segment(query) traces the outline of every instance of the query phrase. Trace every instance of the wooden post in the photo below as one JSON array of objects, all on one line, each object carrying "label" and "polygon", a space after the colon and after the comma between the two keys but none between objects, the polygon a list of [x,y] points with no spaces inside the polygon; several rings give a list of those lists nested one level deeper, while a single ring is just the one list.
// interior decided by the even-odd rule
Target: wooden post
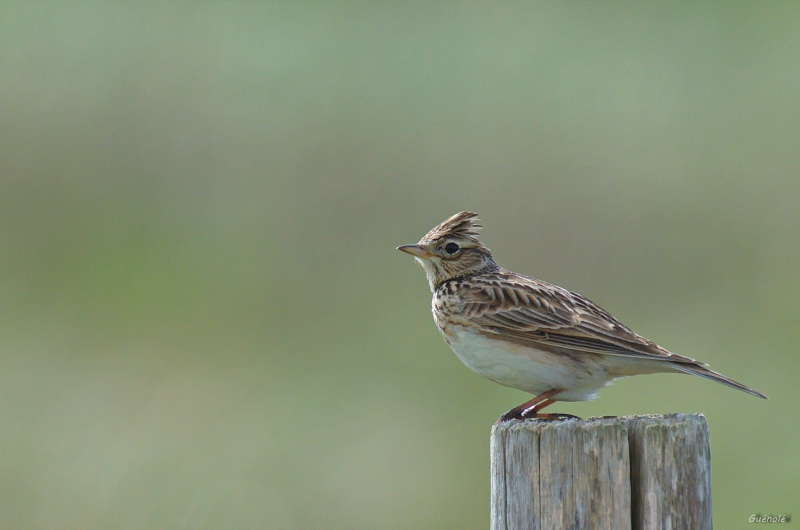
[{"label": "wooden post", "polygon": [[712,529],[711,496],[711,461],[708,426],[703,415],[671,414],[666,416],[645,416],[628,418],[632,494],[632,521],[636,530],[654,530],[670,528],[687,528],[707,530]]},{"label": "wooden post", "polygon": [[541,421],[535,420],[506,422],[493,427],[491,439],[491,530],[547,530],[569,529],[652,530],[683,528],[711,530],[711,498],[709,437],[707,424],[703,415],[672,414],[665,416],[641,416],[584,420]]}]

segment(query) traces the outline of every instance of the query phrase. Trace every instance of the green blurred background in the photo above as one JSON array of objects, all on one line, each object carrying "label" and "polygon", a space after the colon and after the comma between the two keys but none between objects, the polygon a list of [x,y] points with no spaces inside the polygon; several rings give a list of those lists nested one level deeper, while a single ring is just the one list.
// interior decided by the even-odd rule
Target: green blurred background
[{"label": "green blurred background", "polygon": [[427,230],[458,210],[477,210],[485,221],[484,239],[502,266],[565,286],[600,303],[627,325],[673,351],[709,362],[712,367],[771,396],[768,402],[695,377],[662,375],[620,380],[596,401],[553,407],[580,416],[702,411],[712,432],[714,515],[718,528],[744,528],[751,513],[798,513],[800,463],[797,380],[800,309],[800,4],[795,2],[615,3],[518,2],[50,3],[2,2],[0,14],[0,528],[182,529],[483,529],[489,517],[489,429],[499,415],[528,397],[471,374],[445,346],[432,321],[424,272],[394,246],[417,241]]}]

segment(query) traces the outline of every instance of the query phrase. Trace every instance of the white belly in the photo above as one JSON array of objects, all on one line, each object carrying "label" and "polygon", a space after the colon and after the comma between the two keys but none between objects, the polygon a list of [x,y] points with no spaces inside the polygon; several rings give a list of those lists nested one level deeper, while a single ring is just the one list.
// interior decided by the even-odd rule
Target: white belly
[{"label": "white belly", "polygon": [[464,327],[451,325],[441,332],[450,347],[464,364],[475,372],[502,385],[525,391],[537,395],[553,389],[565,389],[552,398],[561,401],[583,401],[593,399],[599,389],[608,384],[614,378],[600,364],[587,355],[586,362],[579,365],[567,356],[540,350],[505,341],[493,339],[471,331]]}]

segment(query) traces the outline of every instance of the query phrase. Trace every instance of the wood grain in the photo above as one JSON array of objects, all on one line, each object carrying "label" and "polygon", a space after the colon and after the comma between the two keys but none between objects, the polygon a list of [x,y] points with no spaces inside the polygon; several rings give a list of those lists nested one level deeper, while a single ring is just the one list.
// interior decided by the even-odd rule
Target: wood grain
[{"label": "wood grain", "polygon": [[665,416],[648,416],[628,418],[629,441],[631,448],[632,515],[636,530],[652,530],[674,528],[685,528],[708,530],[712,529],[711,494],[711,462],[709,433],[706,420],[703,415],[672,414]]},{"label": "wood grain", "polygon": [[491,530],[581,529],[648,530],[675,528],[711,529],[710,463],[707,423],[702,415],[673,414],[666,416],[653,416],[555,421],[528,420],[507,422],[493,426],[491,440]]}]

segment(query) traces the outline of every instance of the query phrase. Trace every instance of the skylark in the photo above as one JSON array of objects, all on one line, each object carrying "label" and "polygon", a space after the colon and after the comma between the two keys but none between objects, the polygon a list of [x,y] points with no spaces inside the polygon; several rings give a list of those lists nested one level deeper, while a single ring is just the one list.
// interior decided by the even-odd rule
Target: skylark
[{"label": "skylark", "polygon": [[766,399],[765,395],[709,369],[704,363],[672,353],[630,330],[602,308],[582,296],[546,282],[506,270],[496,264],[489,249],[477,239],[477,213],[461,212],[449,218],[426,234],[417,244],[399,246],[398,250],[411,254],[424,268],[433,297],[432,306],[433,317],[445,341],[465,365],[475,372],[502,385],[528,392],[537,396],[502,415],[499,421],[526,418],[558,418],[566,415],[540,414],[541,410],[557,401],[583,401],[593,399],[600,389],[618,377],[665,372],[694,374]]}]

